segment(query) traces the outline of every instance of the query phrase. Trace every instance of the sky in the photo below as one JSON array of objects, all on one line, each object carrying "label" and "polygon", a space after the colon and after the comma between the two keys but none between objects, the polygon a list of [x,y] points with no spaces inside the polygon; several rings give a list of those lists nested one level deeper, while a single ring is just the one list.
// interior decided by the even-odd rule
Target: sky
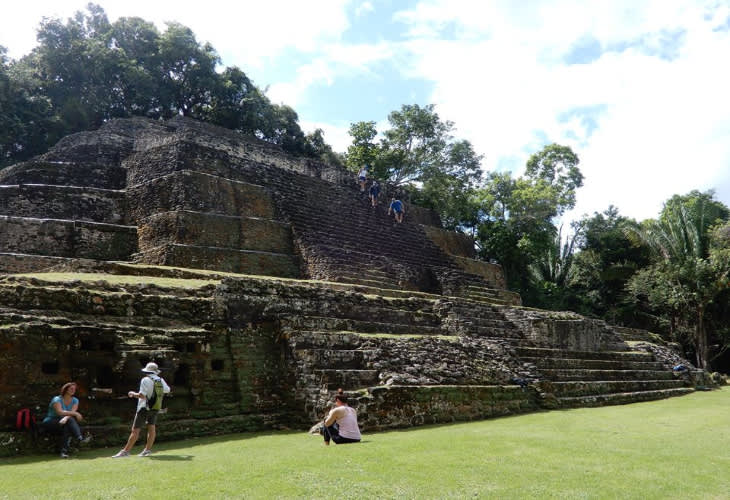
[{"label": "sky", "polygon": [[[405,104],[434,105],[441,119],[455,122],[454,137],[468,140],[483,158],[484,171],[509,171],[519,177],[529,156],[553,142],[569,146],[578,154],[585,185],[578,190],[576,208],[565,216],[566,221],[616,206],[620,214],[640,220],[657,216],[667,198],[694,190],[715,189],[717,199],[730,206],[730,27],[730,0],[306,0],[226,1],[98,0],[112,22],[122,16],[136,16],[155,23],[161,31],[173,20],[191,28],[200,42],[210,42],[221,57],[223,66],[239,66],[272,100],[295,108],[306,133],[320,127],[334,150],[344,152],[350,141],[347,131],[352,122],[375,121],[380,132],[388,128],[387,115]],[[19,58],[35,47],[35,31],[44,16],[65,19],[86,5],[84,0],[24,0],[0,16],[0,43],[12,58]]]}]

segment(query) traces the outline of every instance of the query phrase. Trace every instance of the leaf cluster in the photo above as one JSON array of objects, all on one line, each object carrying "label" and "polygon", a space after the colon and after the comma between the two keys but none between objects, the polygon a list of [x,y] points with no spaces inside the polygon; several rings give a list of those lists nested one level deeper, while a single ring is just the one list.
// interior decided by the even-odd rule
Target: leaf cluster
[{"label": "leaf cluster", "polygon": [[4,49],[0,50],[0,165],[24,159],[43,152],[60,138],[71,133],[97,128],[109,119],[139,116],[162,120],[182,115],[236,130],[279,145],[287,151],[339,162],[338,158],[324,141],[322,130],[306,136],[299,126],[297,113],[288,106],[273,104],[239,67],[220,68],[221,59],[211,44],[199,42],[191,29],[178,23],[168,23],[164,31],[159,31],[154,24],[137,17],[123,17],[111,24],[101,6],[89,4],[84,12],[79,12],[65,21],[55,18],[44,18],[37,32],[38,46],[29,54],[17,61],[7,62]]}]

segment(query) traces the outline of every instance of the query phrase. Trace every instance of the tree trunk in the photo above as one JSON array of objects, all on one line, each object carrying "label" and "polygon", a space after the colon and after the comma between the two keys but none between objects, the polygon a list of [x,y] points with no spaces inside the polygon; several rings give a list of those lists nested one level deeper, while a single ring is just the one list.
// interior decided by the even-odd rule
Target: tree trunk
[{"label": "tree trunk", "polygon": [[708,347],[707,336],[704,325],[704,308],[698,305],[697,310],[696,341],[696,351],[697,367],[707,370]]}]

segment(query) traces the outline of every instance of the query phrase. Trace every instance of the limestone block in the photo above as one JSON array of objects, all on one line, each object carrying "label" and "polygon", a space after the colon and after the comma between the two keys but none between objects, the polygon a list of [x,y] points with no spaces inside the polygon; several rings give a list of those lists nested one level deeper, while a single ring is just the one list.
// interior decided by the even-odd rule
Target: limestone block
[{"label": "limestone block", "polygon": [[173,243],[227,248],[293,254],[293,245],[289,225],[270,220],[247,217],[236,217],[185,211],[176,211],[157,214],[144,219],[138,230],[140,250],[145,251],[164,244]]},{"label": "limestone block", "polygon": [[127,260],[137,247],[136,227],[65,220],[24,218],[0,216],[0,250],[4,252],[21,253],[66,257],[78,257],[105,260]]},{"label": "limestone block", "polygon": [[185,210],[234,216],[257,217],[270,219],[274,217],[275,211],[273,203],[267,191],[259,186],[207,174],[186,170],[161,177],[128,189],[127,196],[131,220],[140,221],[145,217],[161,212]]},{"label": "limestone block", "polygon": [[429,239],[445,252],[453,256],[473,259],[476,255],[475,251],[473,238],[463,233],[445,230],[438,227],[423,224],[422,228]]},{"label": "limestone block", "polygon": [[300,276],[299,266],[294,256],[290,255],[268,252],[261,252],[212,247],[203,247],[190,245],[168,244],[139,253],[135,261],[148,264],[216,270],[226,272],[274,276],[295,278]]},{"label": "limestone block", "polygon": [[36,159],[17,164],[0,170],[0,184],[10,185],[15,184],[43,184],[63,186],[83,186],[107,189],[123,189],[126,184],[126,170],[116,165],[107,165],[93,161],[85,163],[78,160],[74,161],[61,162],[45,161],[41,159]]},{"label": "limestone block", "polygon": [[0,185],[0,215],[9,215],[19,217],[28,217],[78,220],[118,224],[123,222],[126,209],[124,192],[120,191],[85,187],[37,185],[21,184],[23,185]]}]

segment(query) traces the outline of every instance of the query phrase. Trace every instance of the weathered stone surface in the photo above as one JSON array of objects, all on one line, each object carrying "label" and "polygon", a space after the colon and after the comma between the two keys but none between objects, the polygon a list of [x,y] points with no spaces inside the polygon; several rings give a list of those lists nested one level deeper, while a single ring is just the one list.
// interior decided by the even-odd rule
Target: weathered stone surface
[{"label": "weathered stone surface", "polygon": [[476,255],[474,244],[474,240],[466,234],[452,231],[447,231],[431,225],[424,225],[423,229],[428,237],[445,252],[453,256],[473,259]]},{"label": "weathered stone surface", "polygon": [[161,245],[174,243],[190,245],[211,246],[226,248],[292,254],[293,248],[290,225],[276,221],[251,217],[238,217],[187,211],[176,211],[155,214],[143,220],[138,229],[140,250],[144,251]]},{"label": "weathered stone surface", "polygon": [[16,186],[0,185],[0,215],[7,215],[17,217],[63,219],[119,224],[123,224],[126,211],[125,200],[125,194],[119,191],[85,187],[34,185],[23,184]]},{"label": "weathered stone surface", "polygon": [[[0,171],[0,274],[49,269],[66,274],[0,275],[0,392],[8,403],[0,406],[0,455],[27,452],[27,444],[12,431],[15,410],[26,405],[42,412],[63,382],[77,381],[82,411],[99,444],[118,444],[125,436],[135,404],[123,395],[138,386],[143,364],[155,360],[173,388],[161,438],[286,427],[304,429],[321,417],[336,389],[342,387],[358,407],[363,431],[482,418],[547,408],[618,404],[684,394],[708,380],[701,371],[690,369],[687,377],[676,377],[670,367],[687,361],[647,333],[623,330],[578,315],[519,308],[520,296],[505,289],[500,266],[474,261],[470,240],[416,223],[439,224],[433,213],[410,208],[404,224],[394,224],[385,203],[374,207],[358,191],[351,173],[310,159],[291,157],[272,145],[180,117],[164,123],[141,119],[109,121],[99,131],[72,135],[40,158]],[[280,278],[257,278],[243,274],[274,275]]]},{"label": "weathered stone surface", "polygon": [[118,166],[93,163],[61,162],[51,162],[38,159],[8,167],[0,171],[0,185],[14,185],[25,184],[85,187],[116,190],[123,189],[126,185],[126,170]]},{"label": "weathered stone surface", "polygon": [[90,222],[48,219],[24,218],[5,216],[0,216],[0,247],[5,252],[11,252],[66,257],[75,257],[105,260],[127,260],[137,250],[137,235],[135,227]]},{"label": "weathered stone surface", "polygon": [[275,210],[269,194],[259,186],[207,174],[185,170],[172,173],[133,187],[128,190],[130,220],[138,221],[160,212],[186,210],[234,216],[244,216],[270,219],[274,217]]},{"label": "weathered stone surface", "polygon": [[301,273],[296,259],[291,255],[277,253],[202,246],[175,244],[166,244],[138,253],[135,261],[146,264],[216,270],[225,272],[249,274],[262,274],[283,277],[299,277]]}]

